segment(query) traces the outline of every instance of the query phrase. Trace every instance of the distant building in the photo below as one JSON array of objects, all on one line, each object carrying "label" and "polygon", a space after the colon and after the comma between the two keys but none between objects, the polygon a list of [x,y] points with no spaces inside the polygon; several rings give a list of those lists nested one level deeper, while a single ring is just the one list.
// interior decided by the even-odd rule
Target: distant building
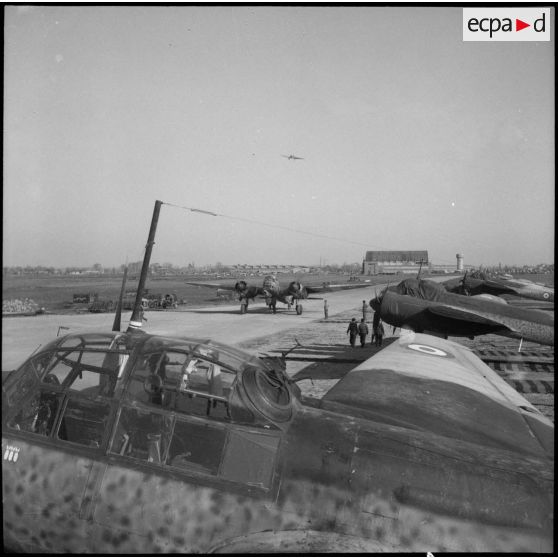
[{"label": "distant building", "polygon": [[429,266],[428,253],[425,249],[417,251],[367,251],[363,262],[362,271],[364,275],[388,274],[407,273],[418,273],[422,263],[423,270],[427,270]]}]

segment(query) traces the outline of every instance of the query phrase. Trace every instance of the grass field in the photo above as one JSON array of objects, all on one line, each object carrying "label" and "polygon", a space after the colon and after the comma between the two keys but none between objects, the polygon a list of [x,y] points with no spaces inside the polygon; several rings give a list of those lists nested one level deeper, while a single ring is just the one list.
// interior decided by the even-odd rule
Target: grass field
[{"label": "grass field", "polygon": [[[73,294],[98,293],[99,299],[116,301],[120,292],[122,278],[118,276],[110,277],[78,277],[56,276],[40,276],[38,277],[5,277],[3,281],[2,300],[9,300],[29,298],[49,312],[68,312],[86,308],[87,304],[73,305]],[[231,299],[217,295],[217,289],[187,285],[185,277],[148,278],[146,286],[150,294],[174,294],[188,305],[213,305],[229,303]],[[298,277],[283,275],[278,278],[281,284],[286,286],[290,281],[297,279],[303,284],[321,284],[326,281],[331,283],[348,282],[349,277],[344,275],[325,274],[327,275],[306,275]],[[126,292],[133,292],[137,290],[138,282],[137,277],[127,281]],[[385,283],[390,278],[386,276],[366,277],[371,280],[371,284]],[[254,277],[246,280],[250,284],[262,285],[264,277]],[[234,284],[236,279],[223,279],[210,282],[226,285]],[[399,281],[403,276],[397,276]]]},{"label": "grass field", "polygon": [[[100,300],[117,300],[120,291],[122,278],[118,276],[98,277],[40,276],[35,277],[23,276],[24,277],[8,276],[3,278],[2,291],[2,300],[9,300],[29,298],[49,312],[71,312],[81,308],[85,309],[88,305],[72,305],[73,294],[94,292],[98,294]],[[146,286],[152,294],[175,294],[179,300],[184,300],[188,306],[228,304],[231,300],[218,296],[216,289],[187,285],[185,276],[149,278]],[[278,277],[281,284],[286,286],[292,280],[299,280],[302,284],[347,283],[349,279],[348,275],[336,274],[311,274],[299,276],[282,275]],[[361,276],[362,280],[369,280],[371,285],[389,282],[395,283],[410,275],[379,275],[377,276]],[[532,281],[554,285],[554,275],[523,275]],[[127,281],[126,291],[135,292],[138,285],[137,277],[133,277]],[[245,280],[250,284],[262,285],[263,277],[254,277]],[[214,283],[234,284],[236,279],[210,280]]]}]

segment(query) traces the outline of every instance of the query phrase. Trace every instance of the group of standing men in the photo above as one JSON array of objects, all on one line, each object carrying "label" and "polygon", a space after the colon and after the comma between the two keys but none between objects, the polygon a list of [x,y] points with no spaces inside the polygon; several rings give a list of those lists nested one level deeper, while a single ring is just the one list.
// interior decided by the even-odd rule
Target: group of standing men
[{"label": "group of standing men", "polygon": [[[356,318],[352,318],[352,319],[348,326],[347,330],[351,347],[355,347],[357,334],[360,338],[361,347],[364,347],[366,342],[366,338],[369,332],[368,326],[364,318],[362,318],[360,323],[357,323]],[[384,328],[378,312],[375,312],[373,319],[373,327],[372,325],[373,332],[371,341],[371,345],[382,346],[384,333]]]}]

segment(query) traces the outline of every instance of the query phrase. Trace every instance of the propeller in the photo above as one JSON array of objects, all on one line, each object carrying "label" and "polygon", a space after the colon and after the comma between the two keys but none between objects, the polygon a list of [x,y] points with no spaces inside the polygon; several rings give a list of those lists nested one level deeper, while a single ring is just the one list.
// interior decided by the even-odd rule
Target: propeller
[{"label": "propeller", "polygon": [[388,285],[382,291],[381,290],[379,296],[376,290],[375,288],[374,291],[374,298],[370,300],[369,304],[371,308],[375,311],[379,311],[384,296],[389,287],[389,282]]}]

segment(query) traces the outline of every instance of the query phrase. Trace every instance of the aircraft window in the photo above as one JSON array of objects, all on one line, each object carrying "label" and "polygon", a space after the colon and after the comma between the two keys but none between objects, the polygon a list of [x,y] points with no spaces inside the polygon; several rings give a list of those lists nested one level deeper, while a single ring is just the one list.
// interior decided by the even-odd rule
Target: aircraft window
[{"label": "aircraft window", "polygon": [[135,408],[123,407],[120,416],[110,451],[113,453],[130,457],[148,462],[152,462],[160,464],[164,462],[169,443],[173,420],[172,417],[150,411]]},{"label": "aircraft window", "polygon": [[144,355],[135,366],[132,379],[127,391],[132,398],[145,403],[168,407],[173,405],[173,394],[178,388],[181,375],[180,371],[187,360],[187,354],[181,353],[169,353],[163,351]]},{"label": "aircraft window", "polygon": [[63,414],[58,432],[59,439],[74,443],[92,447],[100,447],[107,424],[110,409],[108,404],[101,402],[101,403],[83,399],[69,399]]},{"label": "aircraft window", "polygon": [[216,364],[200,358],[191,358],[185,353],[164,351],[144,356],[136,366],[128,390],[128,395],[134,400],[175,410],[179,412],[201,416],[208,416],[220,420],[230,420],[228,398],[236,375]]},{"label": "aircraft window", "polygon": [[168,461],[168,466],[216,475],[220,464],[227,432],[224,428],[218,428],[208,424],[188,422],[177,420],[170,446]]},{"label": "aircraft window", "polygon": [[228,399],[236,376],[235,374],[219,365],[200,358],[191,358],[183,369],[181,375],[178,394],[175,407],[177,411],[197,415],[206,415],[216,419],[230,420]]},{"label": "aircraft window", "polygon": [[237,430],[231,432],[223,462],[221,474],[223,478],[265,488],[270,488],[276,453],[279,442],[278,434],[266,434],[250,431]]},{"label": "aircraft window", "polygon": [[18,374],[18,378],[16,382],[8,388],[6,388],[6,402],[8,406],[12,406],[23,400],[25,397],[35,385],[38,381],[37,368],[34,361],[31,360],[24,364],[21,370]]},{"label": "aircraft window", "polygon": [[83,365],[89,365],[97,367],[102,367],[105,359],[107,355],[107,353],[103,351],[95,352],[84,351],[81,355],[80,363]]},{"label": "aircraft window", "polygon": [[38,355],[36,357],[32,358],[30,362],[39,377],[40,377],[45,373],[53,359],[53,355],[52,351],[47,353]]},{"label": "aircraft window", "polygon": [[117,352],[95,351],[59,351],[49,360],[53,361],[51,367],[43,366],[43,375],[42,382],[47,384],[68,386],[73,390],[82,392],[92,396],[100,395],[112,396],[117,375],[120,369],[121,362],[125,363],[127,355]]},{"label": "aircraft window", "polygon": [[59,342],[59,347],[70,348],[76,348],[80,347],[85,348],[86,346],[92,348],[108,348],[118,334],[101,334],[71,335],[67,338]]},{"label": "aircraft window", "polygon": [[81,392],[81,393],[90,397],[94,397],[98,395],[111,396],[114,390],[115,376],[111,376],[108,374],[101,374],[97,372],[83,369],[75,377],[70,386],[70,389]]},{"label": "aircraft window", "polygon": [[41,390],[29,401],[25,405],[15,417],[9,421],[8,425],[13,429],[36,433],[45,436],[49,436],[54,425],[57,414],[61,404],[62,394],[45,390]]},{"label": "aircraft window", "polygon": [[234,350],[234,348],[228,347],[221,347],[213,343],[206,345],[197,345],[193,350],[193,356],[199,357],[215,363],[219,364],[225,368],[235,371],[239,370],[245,361],[252,357],[249,354]]},{"label": "aircraft window", "polygon": [[73,366],[69,363],[65,362],[61,360],[57,360],[54,364],[54,366],[48,370],[46,374],[42,379],[43,383],[48,383],[56,385],[62,385],[69,376],[73,369]]}]

